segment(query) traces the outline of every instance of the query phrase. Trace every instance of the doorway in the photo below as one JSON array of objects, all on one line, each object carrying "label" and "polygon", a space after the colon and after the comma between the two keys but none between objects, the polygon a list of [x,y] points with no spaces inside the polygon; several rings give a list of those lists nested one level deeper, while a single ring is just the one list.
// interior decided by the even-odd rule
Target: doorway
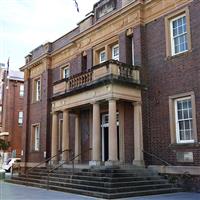
[{"label": "doorway", "polygon": [[[107,112],[106,114],[102,114],[101,127],[102,149],[102,161],[104,161],[104,162],[108,160],[109,154],[109,120]],[[119,159],[119,114],[118,112],[116,117],[117,119],[117,149],[118,161]]]}]

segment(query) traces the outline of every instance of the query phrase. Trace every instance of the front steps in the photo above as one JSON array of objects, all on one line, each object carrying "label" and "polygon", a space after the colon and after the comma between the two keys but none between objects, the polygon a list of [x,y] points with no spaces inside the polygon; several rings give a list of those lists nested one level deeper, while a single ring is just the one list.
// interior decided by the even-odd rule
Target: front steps
[{"label": "front steps", "polygon": [[99,169],[76,169],[74,174],[72,174],[72,170],[63,168],[56,170],[52,173],[50,173],[48,186],[48,171],[46,168],[42,168],[36,169],[29,173],[28,177],[22,174],[5,181],[12,183],[44,188],[54,190],[85,195],[100,198],[110,199],[131,197],[136,196],[149,195],[167,193],[178,192],[183,190],[175,187],[171,184],[167,180],[150,170],[143,168],[135,167],[127,169],[113,169],[109,168]]}]

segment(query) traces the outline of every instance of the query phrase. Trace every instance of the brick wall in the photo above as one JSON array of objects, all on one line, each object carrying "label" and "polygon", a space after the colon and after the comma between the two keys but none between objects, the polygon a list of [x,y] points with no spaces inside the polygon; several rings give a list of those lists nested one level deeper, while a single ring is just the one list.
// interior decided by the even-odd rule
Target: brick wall
[{"label": "brick wall", "polygon": [[[166,58],[166,46],[165,31],[164,16],[146,25],[145,30],[145,52],[146,58],[144,67],[148,76],[147,84],[148,90],[143,99],[145,103],[148,103],[148,109],[146,109],[144,104],[145,115],[144,118],[144,124],[149,124],[149,128],[147,129],[146,125],[144,126],[145,132],[145,142],[148,146],[148,150],[166,160],[172,163],[176,164],[175,153],[179,149],[173,149],[169,148],[170,142],[171,144],[170,137],[169,110],[169,96],[187,92],[194,91],[196,103],[197,123],[198,138],[200,138],[200,100],[200,86],[199,82],[200,78],[200,70],[199,66],[200,60],[199,56],[200,42],[199,38],[200,32],[199,24],[200,22],[200,18],[199,14],[200,4],[197,0],[189,5],[190,15],[191,34],[192,44],[192,51],[175,57]],[[200,157],[200,151],[194,148],[190,148],[185,150],[194,152],[194,165],[200,165],[199,155]],[[154,160],[153,163],[157,163]]]}]

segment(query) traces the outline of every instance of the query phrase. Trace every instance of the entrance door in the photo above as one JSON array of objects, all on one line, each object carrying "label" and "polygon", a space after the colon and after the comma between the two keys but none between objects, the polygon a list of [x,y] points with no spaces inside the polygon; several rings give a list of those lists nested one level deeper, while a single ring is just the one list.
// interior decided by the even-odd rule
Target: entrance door
[{"label": "entrance door", "polygon": [[[102,161],[106,161],[108,160],[109,150],[109,127],[108,114],[103,114],[102,117],[102,122],[101,126],[102,134]],[[117,112],[117,140],[118,150],[117,150],[118,158],[119,160],[119,119],[118,121],[119,117],[118,118],[119,114]]]}]

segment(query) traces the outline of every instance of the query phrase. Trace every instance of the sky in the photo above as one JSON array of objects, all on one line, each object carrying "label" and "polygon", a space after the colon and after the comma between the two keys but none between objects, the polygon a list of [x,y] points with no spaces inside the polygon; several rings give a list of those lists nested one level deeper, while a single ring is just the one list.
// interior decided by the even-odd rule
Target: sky
[{"label": "sky", "polygon": [[10,69],[13,70],[17,70],[25,64],[25,60],[24,57],[29,54],[29,52],[47,41],[52,42],[58,38],[65,34],[77,26],[77,23],[84,19],[85,15],[93,10],[93,5],[99,0],[76,0],[78,4],[79,8],[79,12],[77,12],[74,0],[0,0],[0,63],[5,63],[6,65],[9,57]]}]

